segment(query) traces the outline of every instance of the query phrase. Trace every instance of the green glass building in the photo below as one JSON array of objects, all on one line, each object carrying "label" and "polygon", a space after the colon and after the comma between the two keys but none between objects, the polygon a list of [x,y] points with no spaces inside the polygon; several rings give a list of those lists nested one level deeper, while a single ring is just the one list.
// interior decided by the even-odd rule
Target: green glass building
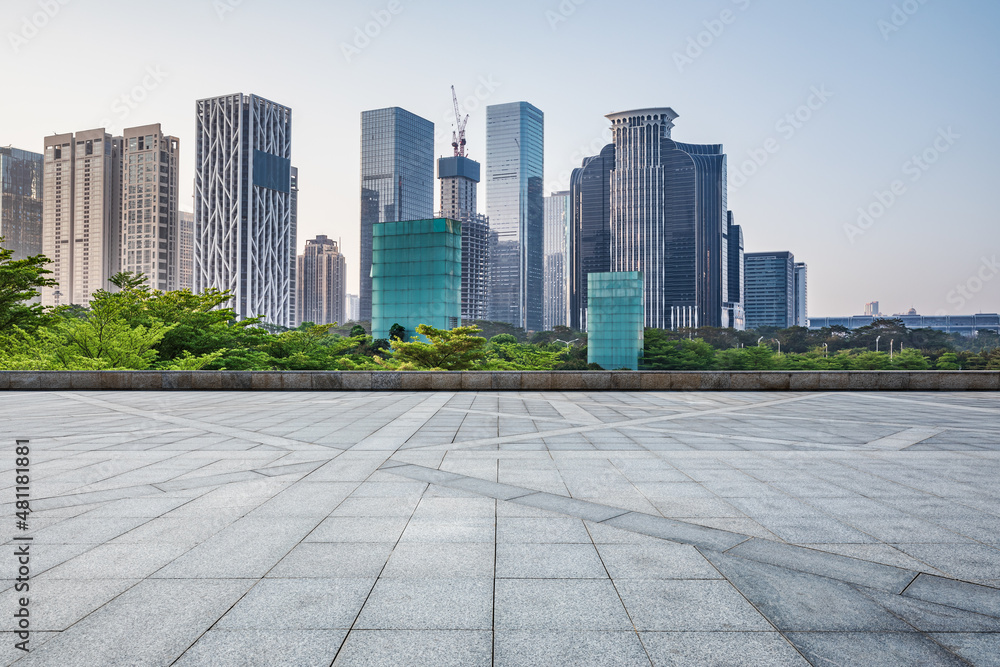
[{"label": "green glass building", "polygon": [[405,328],[408,339],[416,335],[417,325],[424,324],[440,329],[451,329],[461,325],[461,282],[462,276],[461,223],[453,219],[438,219],[389,222],[373,225],[372,300],[372,334],[374,338],[389,338],[390,327],[397,323]]},{"label": "green glass building", "polygon": [[644,281],[642,272],[588,273],[588,363],[595,363],[607,370],[629,369],[637,370],[643,350],[644,338]]}]

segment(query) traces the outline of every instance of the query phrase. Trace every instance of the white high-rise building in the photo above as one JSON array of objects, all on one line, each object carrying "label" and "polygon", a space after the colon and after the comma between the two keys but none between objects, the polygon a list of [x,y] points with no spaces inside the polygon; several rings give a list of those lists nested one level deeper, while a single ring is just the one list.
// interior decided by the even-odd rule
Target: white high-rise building
[{"label": "white high-rise building", "polygon": [[236,94],[197,101],[196,134],[194,275],[195,291],[213,288],[232,291],[232,305],[240,318],[260,316],[266,323],[288,327],[294,324],[295,202],[291,161],[291,109],[254,95]]},{"label": "white high-rise building", "polygon": [[51,276],[59,285],[41,289],[42,305],[49,306],[74,304],[88,305],[95,291],[110,288],[109,279],[121,270],[121,139],[113,137],[102,128],[71,134],[54,135],[45,138],[43,200],[42,251],[50,260]]},{"label": "white high-rise building", "polygon": [[795,312],[794,322],[794,326],[803,327],[809,327],[808,309],[807,264],[803,263],[796,263],[794,267]]},{"label": "white high-rise building", "polygon": [[193,289],[194,283],[193,277],[194,265],[194,213],[178,212],[178,260],[179,264],[178,279],[178,289]]},{"label": "white high-rise building", "polygon": [[544,207],[545,214],[544,243],[544,269],[543,326],[546,331],[551,331],[557,326],[566,326],[568,322],[568,269],[569,265],[568,244],[570,229],[571,200],[569,191],[553,193],[545,198]]}]

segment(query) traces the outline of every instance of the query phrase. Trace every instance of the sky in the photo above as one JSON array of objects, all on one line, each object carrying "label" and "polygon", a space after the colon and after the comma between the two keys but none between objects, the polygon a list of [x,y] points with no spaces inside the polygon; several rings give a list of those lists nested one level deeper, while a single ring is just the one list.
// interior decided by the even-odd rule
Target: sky
[{"label": "sky", "polygon": [[[729,157],[729,206],[744,231],[747,252],[790,251],[809,266],[809,316],[861,315],[868,301],[880,301],[882,313],[965,314],[1000,311],[1000,225],[994,200],[998,171],[1000,72],[1000,3],[988,0],[689,0],[507,0],[503,3],[448,0],[356,0],[350,3],[313,0],[5,0],[0,51],[5,90],[0,112],[0,144],[41,152],[44,136],[106,126],[112,131],[156,122],[181,141],[181,210],[193,210],[195,100],[239,92],[256,94],[293,108],[293,163],[300,171],[298,246],[319,233],[342,240],[349,267],[349,291],[358,292],[361,111],[397,105],[435,122],[438,155],[451,155],[452,84],[469,115],[468,150],[473,159],[485,160],[485,106],[525,99],[544,111],[546,190],[566,189],[571,170],[609,141],[607,113],[667,105],[680,114],[672,137],[685,143],[722,143]],[[480,187],[480,210],[486,212],[485,186]]]}]

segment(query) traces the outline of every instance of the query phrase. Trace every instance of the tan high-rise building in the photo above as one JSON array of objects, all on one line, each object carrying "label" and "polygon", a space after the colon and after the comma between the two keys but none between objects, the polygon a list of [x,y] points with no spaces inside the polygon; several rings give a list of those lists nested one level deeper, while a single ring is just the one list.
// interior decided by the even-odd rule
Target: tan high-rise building
[{"label": "tan high-rise building", "polygon": [[325,236],[319,235],[313,240],[307,241],[305,253],[297,257],[297,287],[296,302],[297,306],[296,323],[311,322],[318,324],[346,323],[347,319],[346,308],[346,284],[347,272],[346,259],[340,251],[339,244]]},{"label": "tan high-rise building", "polygon": [[160,124],[125,129],[122,144],[122,270],[145,275],[150,288],[166,291],[180,289],[180,235],[178,217],[179,139],[163,135]]},{"label": "tan high-rise building", "polygon": [[113,137],[102,128],[83,132],[50,136],[45,139],[42,251],[51,261],[50,268],[58,285],[42,289],[42,303],[47,306],[73,304],[87,305],[96,290],[110,288],[109,279],[121,269],[121,140]]}]

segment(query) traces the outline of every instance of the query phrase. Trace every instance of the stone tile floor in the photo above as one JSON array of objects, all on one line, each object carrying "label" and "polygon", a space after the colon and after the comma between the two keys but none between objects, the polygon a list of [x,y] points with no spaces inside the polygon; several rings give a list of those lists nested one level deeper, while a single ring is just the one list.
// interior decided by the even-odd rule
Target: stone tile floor
[{"label": "stone tile floor", "polygon": [[0,393],[0,428],[7,455],[1,461],[4,553],[13,552],[13,438],[32,440],[32,647],[27,655],[13,649],[13,557],[2,565],[3,663],[23,665],[463,665],[1000,665],[1000,394],[572,393],[11,393]]}]

